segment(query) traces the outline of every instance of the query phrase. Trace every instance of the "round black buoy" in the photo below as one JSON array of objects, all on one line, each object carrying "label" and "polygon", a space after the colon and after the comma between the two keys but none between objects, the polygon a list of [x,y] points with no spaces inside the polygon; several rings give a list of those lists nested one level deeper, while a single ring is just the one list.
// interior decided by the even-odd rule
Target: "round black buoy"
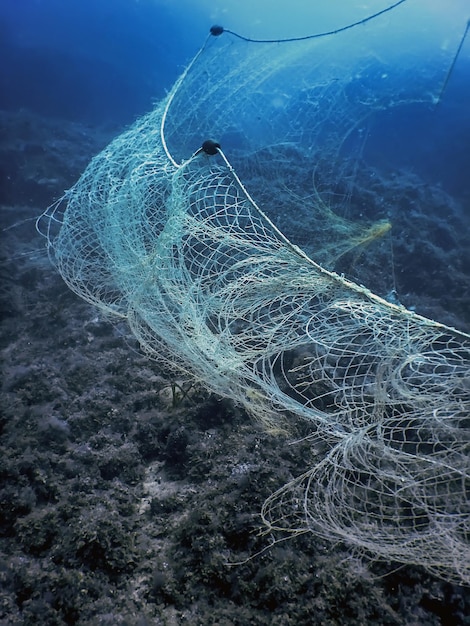
[{"label": "round black buoy", "polygon": [[213,25],[210,29],[210,33],[214,36],[218,36],[222,34],[224,32],[224,28],[222,26],[218,25]]},{"label": "round black buoy", "polygon": [[215,155],[218,153],[218,149],[221,148],[220,144],[215,142],[215,141],[209,139],[204,141],[201,147],[202,150],[208,155]]}]

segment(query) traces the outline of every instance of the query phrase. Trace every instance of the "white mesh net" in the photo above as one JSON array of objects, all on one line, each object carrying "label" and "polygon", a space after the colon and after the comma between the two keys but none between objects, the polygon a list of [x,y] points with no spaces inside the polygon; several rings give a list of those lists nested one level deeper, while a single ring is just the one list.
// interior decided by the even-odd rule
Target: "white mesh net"
[{"label": "white mesh net", "polygon": [[[254,202],[221,151],[212,157],[200,150],[184,161],[207,136],[218,138],[234,155],[232,162],[251,163],[261,192],[269,202],[269,190],[261,179],[265,164],[272,181],[272,154],[283,155],[274,165],[281,174],[293,143],[309,157],[328,162],[327,179],[345,168],[342,150],[368,112],[415,99],[439,85],[435,77],[422,72],[413,79],[413,93],[403,88],[418,63],[412,49],[381,57],[380,35],[389,22],[367,31],[376,44],[378,59],[362,56],[362,44],[348,32],[349,60],[335,59],[335,49],[320,40],[280,46],[251,46],[227,36],[211,39],[163,103],[111,143],[89,166],[76,185],[39,220],[53,261],[72,290],[107,313],[126,319],[146,353],[194,378],[216,393],[232,399],[274,428],[298,416],[312,423],[312,452],[322,440],[321,453],[313,451],[314,467],[272,495],[263,506],[262,517],[271,531],[294,533],[310,530],[332,540],[343,540],[371,555],[420,565],[447,579],[470,583],[469,451],[470,425],[470,337],[392,304],[320,266],[286,238]],[[339,241],[357,237],[358,227],[327,210],[317,198],[317,220],[338,220],[324,230]],[[362,72],[378,72],[382,82],[375,92],[361,83]],[[437,46],[435,69],[442,79],[441,47]],[[316,232],[319,254],[331,249]]]}]

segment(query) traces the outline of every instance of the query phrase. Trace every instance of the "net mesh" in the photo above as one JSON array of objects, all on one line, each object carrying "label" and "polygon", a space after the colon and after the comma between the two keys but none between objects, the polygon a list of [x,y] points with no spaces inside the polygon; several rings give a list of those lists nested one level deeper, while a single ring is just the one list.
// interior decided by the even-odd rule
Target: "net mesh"
[{"label": "net mesh", "polygon": [[[271,532],[293,534],[309,530],[334,541],[340,539],[375,557],[419,564],[448,580],[470,583],[469,451],[470,425],[470,337],[394,305],[327,269],[330,245],[315,233],[321,264],[308,256],[277,227],[279,215],[263,213],[241,182],[232,163],[253,164],[252,181],[268,203],[275,203],[268,190],[274,167],[282,173],[294,144],[306,156],[329,162],[325,176],[335,176],[346,167],[341,151],[369,110],[380,109],[428,92],[436,77],[421,73],[413,82],[413,93],[402,93],[406,75],[416,69],[412,50],[403,62],[375,60],[370,70],[384,74],[384,64],[398,72],[382,90],[348,88],[357,79],[359,61],[366,63],[356,39],[349,60],[334,63],[334,50],[315,41],[284,48],[274,63],[272,47],[253,48],[230,38],[209,41],[164,101],[96,156],[75,186],[40,218],[40,227],[47,237],[50,256],[71,289],[110,315],[125,318],[146,352],[152,357],[204,384],[209,390],[234,400],[274,429],[300,416],[312,424],[312,468],[282,488],[265,501],[262,517]],[[316,196],[316,223],[325,222],[325,232],[350,246],[362,229],[328,209]],[[222,151],[212,157],[200,150],[187,159],[194,150],[194,137],[206,139],[206,133],[223,141],[235,154],[230,164]]]}]

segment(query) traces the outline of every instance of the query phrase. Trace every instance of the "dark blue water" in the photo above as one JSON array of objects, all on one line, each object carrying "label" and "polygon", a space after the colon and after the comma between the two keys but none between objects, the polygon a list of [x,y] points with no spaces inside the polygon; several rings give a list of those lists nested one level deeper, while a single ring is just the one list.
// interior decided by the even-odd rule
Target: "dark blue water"
[{"label": "dark blue water", "polygon": [[12,110],[24,107],[43,115],[58,117],[96,124],[106,121],[119,124],[131,122],[136,116],[149,110],[156,99],[161,98],[174,81],[184,64],[193,56],[209,27],[206,21],[194,14],[176,12],[160,3],[146,2],[140,3],[127,0],[109,0],[102,2],[70,0],[66,2],[59,0],[23,0],[3,0],[0,7],[0,108]]},{"label": "dark blue water", "polygon": [[[427,106],[411,105],[385,112],[380,116],[371,132],[367,146],[369,158],[378,165],[397,164],[402,168],[410,169],[430,182],[440,184],[451,194],[470,202],[470,189],[469,184],[470,160],[470,61],[462,60],[455,68],[439,103]],[[470,216],[470,205],[468,211]]]}]

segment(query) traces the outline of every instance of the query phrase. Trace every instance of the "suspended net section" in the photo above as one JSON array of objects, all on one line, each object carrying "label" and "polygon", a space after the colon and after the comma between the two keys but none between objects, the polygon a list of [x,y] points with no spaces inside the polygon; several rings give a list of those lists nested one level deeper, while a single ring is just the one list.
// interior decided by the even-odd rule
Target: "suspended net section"
[{"label": "suspended net section", "polygon": [[[328,47],[321,52],[309,41],[307,49],[295,46],[275,59],[263,46],[251,55],[239,41],[216,39],[204,48],[165,100],[94,158],[76,185],[41,217],[39,225],[47,238],[50,257],[71,289],[109,315],[126,319],[145,352],[174,371],[183,372],[215,393],[231,399],[272,428],[285,427],[299,417],[311,423],[313,467],[268,498],[261,513],[268,528],[279,535],[310,531],[334,541],[343,540],[369,556],[422,566],[445,579],[470,584],[470,337],[392,304],[316,263],[279,229],[274,197],[266,213],[256,204],[232,164],[252,157],[260,191],[264,191],[261,173],[271,165],[258,157],[268,145],[295,144],[296,149],[337,158],[344,145],[344,130],[355,125],[362,109],[396,105],[390,99],[404,76],[396,76],[392,86],[365,101],[348,94],[347,81],[333,63],[342,86],[332,85],[330,74],[324,72],[326,54],[335,55]],[[207,150],[195,150],[209,135],[224,143],[224,152],[213,143]],[[317,89],[317,107],[297,108],[301,93],[312,104]],[[292,103],[279,106],[278,96],[290,87]],[[225,144],[235,153],[234,160],[227,161]],[[339,131],[333,140],[323,125]],[[322,441],[322,454],[314,453],[317,441]],[[409,62],[398,71],[407,73],[414,64]],[[317,61],[313,81],[312,58]],[[276,84],[278,91],[266,102]],[[352,64],[344,72],[351,78]]]}]

